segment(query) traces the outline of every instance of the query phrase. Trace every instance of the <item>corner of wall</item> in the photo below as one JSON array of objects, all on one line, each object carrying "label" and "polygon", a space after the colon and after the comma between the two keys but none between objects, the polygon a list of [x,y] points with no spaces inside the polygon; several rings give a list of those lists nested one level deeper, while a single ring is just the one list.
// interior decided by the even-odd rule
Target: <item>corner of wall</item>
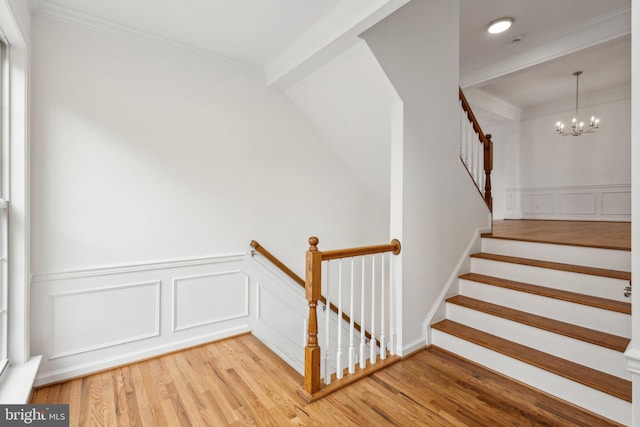
[{"label": "corner of wall", "polygon": [[422,326],[425,336],[425,341],[427,345],[431,345],[431,330],[430,326],[434,323],[445,318],[446,299],[457,294],[459,289],[458,284],[458,277],[470,270],[470,255],[480,250],[481,240],[481,234],[490,231],[490,228],[484,228],[482,229],[477,229],[470,241],[444,285],[440,293],[423,321]]}]

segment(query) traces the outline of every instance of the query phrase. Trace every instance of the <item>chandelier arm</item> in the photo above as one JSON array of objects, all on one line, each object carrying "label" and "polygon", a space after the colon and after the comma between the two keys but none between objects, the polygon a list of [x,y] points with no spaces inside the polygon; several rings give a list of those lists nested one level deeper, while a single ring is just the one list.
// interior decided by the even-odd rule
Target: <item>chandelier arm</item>
[{"label": "chandelier arm", "polygon": [[576,77],[576,86],[575,109],[575,116],[572,121],[571,131],[564,132],[564,125],[560,120],[556,124],[556,131],[559,136],[579,136],[585,133],[595,133],[598,128],[598,124],[599,120],[592,116],[588,129],[585,130],[583,126],[584,122],[580,122],[578,117],[579,109],[579,77],[582,73],[582,71],[577,71],[572,74]]}]

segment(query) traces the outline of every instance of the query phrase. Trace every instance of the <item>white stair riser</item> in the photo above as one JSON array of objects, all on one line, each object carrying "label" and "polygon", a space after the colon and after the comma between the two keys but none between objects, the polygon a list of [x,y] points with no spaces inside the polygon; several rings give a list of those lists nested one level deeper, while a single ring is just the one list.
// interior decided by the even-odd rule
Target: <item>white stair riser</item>
[{"label": "white stair riser", "polygon": [[631,271],[631,252],[629,251],[594,248],[552,244],[527,242],[512,240],[489,238],[482,238],[482,251],[488,253],[555,262],[626,271]]},{"label": "white stair riser", "polygon": [[565,400],[623,424],[630,425],[631,421],[631,407],[630,403],[575,382],[501,354],[437,330],[433,330],[433,344],[446,350],[515,379]]},{"label": "white stair riser", "polygon": [[466,296],[542,316],[547,317],[628,338],[631,336],[631,326],[630,315],[545,297],[509,289],[461,279],[459,282],[460,294]]},{"label": "white stair riser", "polygon": [[550,269],[477,258],[471,258],[471,271],[475,273],[512,280],[532,284],[605,298],[625,302],[630,302],[630,298],[625,297],[623,293],[629,282],[624,280]]},{"label": "white stair riser", "polygon": [[617,351],[551,332],[457,305],[456,304],[446,303],[446,318],[488,333],[538,350],[628,380],[631,380],[631,374],[626,367],[626,360],[622,352]]}]

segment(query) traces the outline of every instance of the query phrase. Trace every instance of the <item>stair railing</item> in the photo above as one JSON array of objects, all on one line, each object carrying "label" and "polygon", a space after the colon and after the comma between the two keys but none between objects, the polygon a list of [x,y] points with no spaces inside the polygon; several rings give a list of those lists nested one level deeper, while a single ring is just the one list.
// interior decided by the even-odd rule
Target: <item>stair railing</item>
[{"label": "stair railing", "polygon": [[[306,286],[305,281],[275,256],[255,240],[252,240],[250,244],[254,251],[262,255],[269,261],[303,288]],[[353,323],[354,328],[359,333],[361,333],[362,329],[361,325],[357,322],[353,322],[347,313],[342,312],[340,316],[344,322],[351,325]],[[338,308],[335,304],[329,302],[328,305],[326,298],[321,295],[319,300],[325,307],[328,306],[331,311],[336,314],[340,314]],[[365,330],[364,335],[367,340],[373,339],[370,332]],[[378,347],[380,342],[376,341]]]},{"label": "stair railing", "polygon": [[461,89],[459,89],[459,97],[461,105],[460,122],[460,143],[459,152],[460,158],[490,211],[492,211],[491,174],[493,166],[493,143],[491,140],[491,134],[484,134]]},{"label": "stair railing", "polygon": [[[391,254],[398,255],[401,249],[400,242],[394,239],[390,244],[326,251],[319,251],[317,246],[319,241],[317,237],[310,237],[309,241],[310,247],[306,254],[306,274],[305,287],[309,310],[304,370],[304,385],[298,392],[306,401],[311,402],[350,384],[399,360],[394,347],[396,331],[395,318],[395,284],[392,279],[394,260]],[[348,311],[351,321],[346,332],[339,321],[332,332],[330,317],[325,315],[324,337],[319,337],[317,308],[324,287],[326,300],[322,309],[326,311],[326,304],[337,305],[339,319]],[[365,335],[356,333],[354,318],[358,319],[363,329],[367,326],[371,339],[367,339]]]}]

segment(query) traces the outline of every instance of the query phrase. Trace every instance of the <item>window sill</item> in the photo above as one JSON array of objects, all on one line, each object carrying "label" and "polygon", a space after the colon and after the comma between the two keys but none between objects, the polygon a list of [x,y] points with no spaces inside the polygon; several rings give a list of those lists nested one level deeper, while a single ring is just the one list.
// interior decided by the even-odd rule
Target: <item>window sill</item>
[{"label": "window sill", "polygon": [[35,356],[25,363],[17,366],[11,365],[7,368],[0,382],[0,404],[27,404],[29,401],[34,382],[42,357],[43,356]]}]

